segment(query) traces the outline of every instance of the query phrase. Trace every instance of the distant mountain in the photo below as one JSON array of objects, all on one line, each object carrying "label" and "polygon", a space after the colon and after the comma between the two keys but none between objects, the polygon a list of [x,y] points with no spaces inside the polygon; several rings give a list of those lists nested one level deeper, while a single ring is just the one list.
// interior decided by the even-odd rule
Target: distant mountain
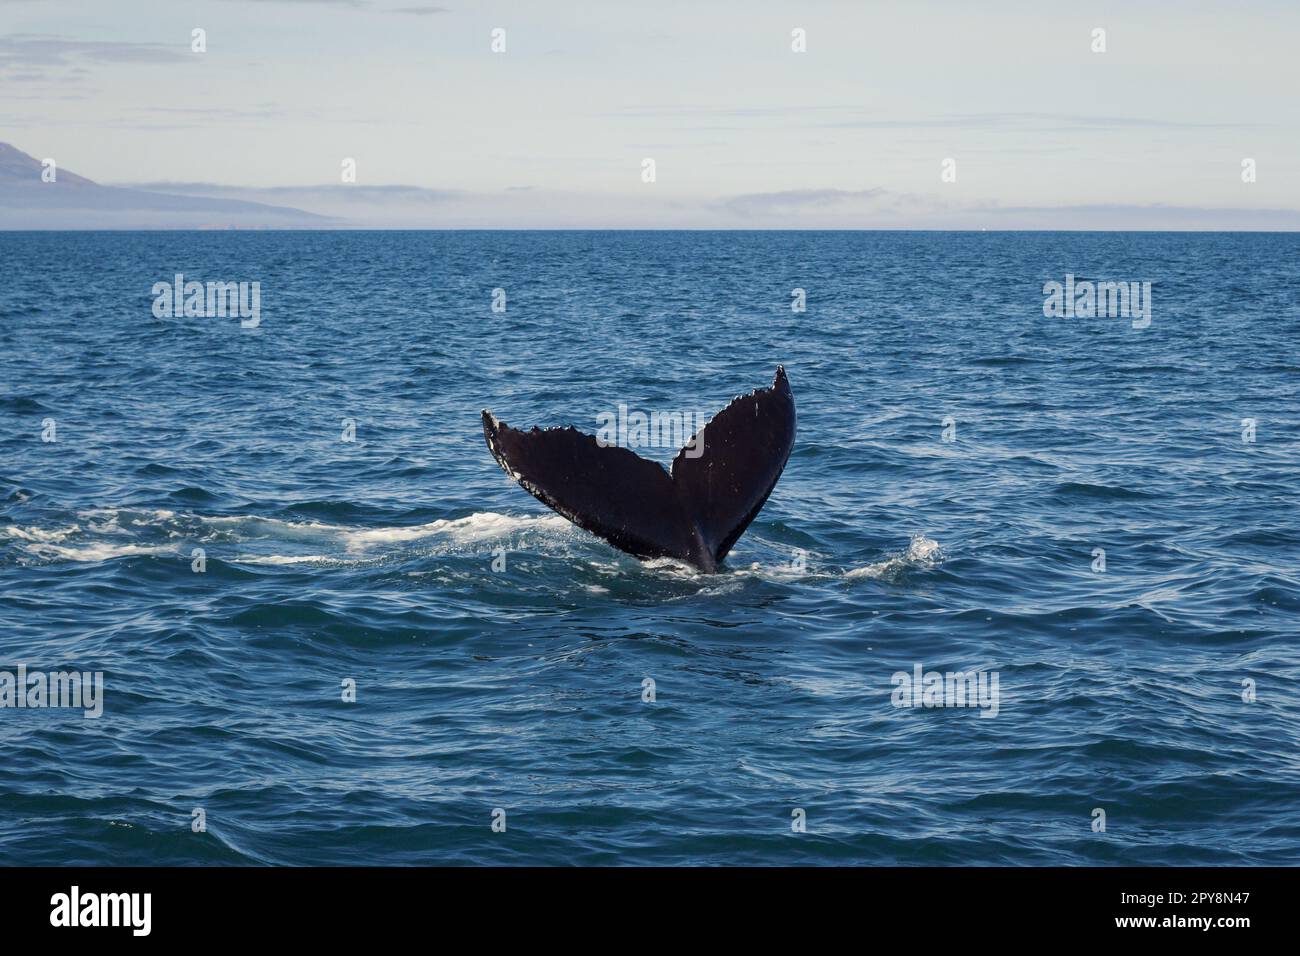
[{"label": "distant mountain", "polygon": [[243,200],[176,195],[101,185],[58,166],[54,182],[42,181],[43,163],[7,143],[0,143],[0,229],[160,229],[245,228],[320,228],[338,224],[336,220],[293,208]]}]

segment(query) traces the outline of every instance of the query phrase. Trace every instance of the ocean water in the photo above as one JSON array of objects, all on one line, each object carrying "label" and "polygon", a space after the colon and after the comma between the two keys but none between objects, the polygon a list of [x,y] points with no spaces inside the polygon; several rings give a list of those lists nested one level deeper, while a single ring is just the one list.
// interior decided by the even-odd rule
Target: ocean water
[{"label": "ocean water", "polygon": [[[0,860],[30,864],[1293,864],[1300,858],[1300,238],[1293,234],[267,232],[263,233],[0,233],[0,670],[104,672],[102,717],[67,708],[0,708]],[[549,512],[498,469],[482,440],[481,408],[517,426],[573,424],[590,433],[609,410],[709,412],[769,381],[778,362],[787,367],[799,414],[795,449],[774,494],[717,576],[625,556]],[[155,318],[151,288],[180,272],[190,279],[261,282],[259,326],[228,317]],[[1151,320],[1045,317],[1043,284],[1077,279],[1151,282]],[[896,707],[898,672],[983,673],[989,696],[976,706]],[[638,451],[666,463],[674,448]]]}]

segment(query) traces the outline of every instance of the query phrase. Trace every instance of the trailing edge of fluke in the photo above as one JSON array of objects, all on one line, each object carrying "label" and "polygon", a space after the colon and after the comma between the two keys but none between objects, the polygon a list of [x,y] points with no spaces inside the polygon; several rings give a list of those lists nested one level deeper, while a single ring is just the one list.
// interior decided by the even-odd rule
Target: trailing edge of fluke
[{"label": "trailing edge of fluke", "polygon": [[[777,367],[773,384],[737,398],[711,419],[673,459],[671,472],[623,447],[601,445],[596,438],[570,427],[516,430],[484,410],[481,417],[488,447],[503,469],[544,504],[579,526],[640,559],[668,557],[686,561],[705,572],[713,573],[763,506],[780,477],[793,446],[796,421],[794,401],[783,366]],[[686,451],[698,449],[702,441],[703,452],[689,456]]]}]

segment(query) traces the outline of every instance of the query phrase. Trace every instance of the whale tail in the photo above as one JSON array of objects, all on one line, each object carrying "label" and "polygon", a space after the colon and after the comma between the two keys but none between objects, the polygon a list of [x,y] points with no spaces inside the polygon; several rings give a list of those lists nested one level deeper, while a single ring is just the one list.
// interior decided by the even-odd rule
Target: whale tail
[{"label": "whale tail", "polygon": [[738,397],[714,417],[675,455],[670,472],[622,447],[605,445],[571,427],[516,430],[483,410],[482,419],[487,445],[502,468],[540,501],[579,526],[638,558],[672,557],[689,562],[703,571],[713,572],[764,505],[781,474],[792,449],[795,432],[795,406],[784,368],[778,366],[772,386]]}]

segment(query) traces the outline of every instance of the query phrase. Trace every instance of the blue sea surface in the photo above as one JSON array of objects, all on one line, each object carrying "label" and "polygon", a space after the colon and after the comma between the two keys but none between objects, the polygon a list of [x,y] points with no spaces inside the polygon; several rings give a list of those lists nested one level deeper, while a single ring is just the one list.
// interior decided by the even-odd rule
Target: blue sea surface
[{"label": "blue sea surface", "polygon": [[[1300,860],[1300,242],[1297,234],[752,232],[0,233],[0,670],[104,672],[102,717],[67,708],[0,708],[0,860],[14,864],[1293,864]],[[501,472],[484,443],[479,414],[486,407],[514,426],[572,424],[594,434],[598,415],[618,409],[714,413],[735,396],[768,384],[786,366],[799,412],[795,448],[777,489],[716,576],[665,560],[642,564],[554,515]],[[259,281],[261,319],[154,317],[152,287],[179,272],[196,281]],[[1090,280],[1151,282],[1151,320],[1045,317],[1043,284]],[[895,707],[915,668],[997,677],[997,706]],[[637,449],[666,464],[675,448]]]}]

